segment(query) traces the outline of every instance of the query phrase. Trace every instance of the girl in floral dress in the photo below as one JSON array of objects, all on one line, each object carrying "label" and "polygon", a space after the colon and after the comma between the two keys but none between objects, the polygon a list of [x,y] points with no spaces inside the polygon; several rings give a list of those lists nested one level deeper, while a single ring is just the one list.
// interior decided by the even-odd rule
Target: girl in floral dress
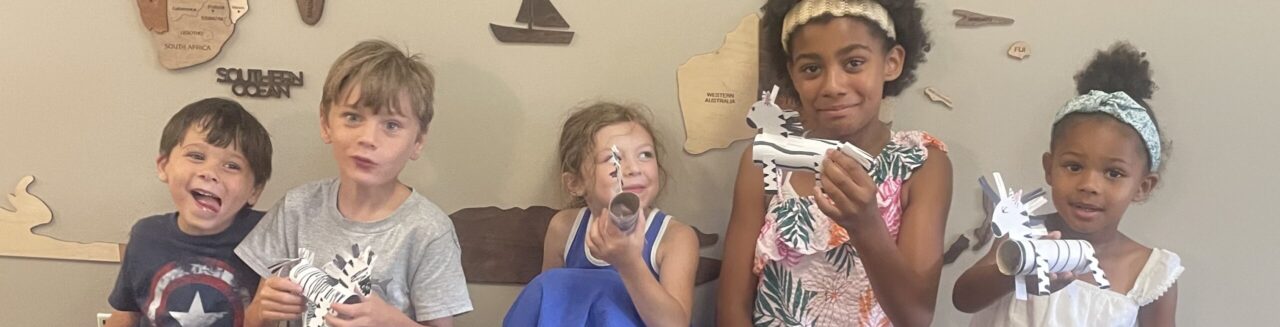
[{"label": "girl in floral dress", "polygon": [[750,146],[742,155],[735,189],[733,210],[727,234],[718,300],[718,323],[729,326],[927,326],[932,322],[942,261],[942,241],[951,195],[951,165],[942,142],[921,131],[894,132],[879,118],[882,98],[898,95],[915,81],[915,72],[930,44],[921,23],[922,11],[913,1],[871,0],[771,0],[764,6],[762,58],[778,70],[783,102],[796,104],[807,137],[849,142],[876,157],[869,170],[841,152],[827,152],[819,183],[811,173],[785,173],[778,194],[765,194],[762,169],[754,164]]}]

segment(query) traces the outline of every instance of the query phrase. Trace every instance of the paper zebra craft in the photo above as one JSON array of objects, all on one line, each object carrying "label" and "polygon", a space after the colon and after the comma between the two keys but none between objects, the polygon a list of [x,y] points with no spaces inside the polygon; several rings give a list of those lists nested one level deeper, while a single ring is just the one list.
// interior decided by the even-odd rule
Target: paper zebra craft
[{"label": "paper zebra craft", "polygon": [[315,310],[308,310],[308,315],[314,314],[308,320],[308,327],[324,326],[323,317],[328,314],[331,305],[337,303],[350,304],[359,303],[361,296],[368,296],[372,290],[372,264],[376,256],[367,248],[362,252],[358,245],[352,245],[352,256],[337,255],[334,260],[324,265],[322,270],[313,265],[314,254],[305,248],[299,248],[299,258],[290,259],[269,267],[270,272],[278,276],[288,277],[292,281],[302,286],[304,296]]},{"label": "paper zebra craft", "polygon": [[623,192],[623,174],[620,161],[621,160],[620,152],[615,144],[611,148],[611,161],[615,169],[611,175],[615,180],[613,191],[614,196],[611,199],[608,205],[608,211],[609,217],[618,228],[625,233],[629,233],[634,230],[639,218],[639,209],[640,203],[638,195],[628,192]]},{"label": "paper zebra craft", "polygon": [[779,88],[775,84],[771,91],[763,91],[760,100],[752,105],[747,116],[747,124],[759,131],[752,144],[753,158],[755,165],[762,168],[766,193],[773,194],[777,192],[781,183],[781,171],[806,171],[814,173],[816,178],[820,179],[821,166],[827,150],[837,149],[859,162],[864,169],[871,170],[875,160],[870,154],[847,142],[803,137],[798,113],[783,111],[775,102]]},{"label": "paper zebra craft", "polygon": [[1049,273],[1071,272],[1081,274],[1090,272],[1101,289],[1107,289],[1110,285],[1099,265],[1094,249],[1088,241],[1080,240],[1040,239],[1048,234],[1043,222],[1032,218],[1030,214],[1049,202],[1039,189],[1024,196],[1021,191],[1014,191],[1006,189],[1000,173],[994,173],[995,189],[993,190],[984,177],[979,178],[979,182],[990,199],[998,199],[992,214],[992,232],[997,237],[1009,236],[1009,240],[997,247],[997,266],[1001,273],[1014,277],[1015,287],[1015,297],[1019,300],[1026,300],[1028,293],[1025,283],[1025,277],[1034,273],[1038,278],[1036,295],[1049,295]]},{"label": "paper zebra craft", "polygon": [[995,185],[994,190],[983,175],[978,181],[987,198],[991,201],[993,212],[991,228],[993,233],[996,237],[1003,237],[1010,234],[1010,239],[1037,239],[1048,234],[1042,219],[1033,219],[1031,213],[1048,202],[1042,189],[1038,189],[1023,195],[1021,191],[1010,194],[1011,190],[1006,189],[1001,174],[997,172],[993,174]]}]

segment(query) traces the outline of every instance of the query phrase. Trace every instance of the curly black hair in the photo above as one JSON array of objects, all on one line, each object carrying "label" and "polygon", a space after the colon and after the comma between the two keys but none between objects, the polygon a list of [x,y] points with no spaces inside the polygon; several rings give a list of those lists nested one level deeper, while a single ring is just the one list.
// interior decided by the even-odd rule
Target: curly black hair
[{"label": "curly black hair", "polygon": [[[925,54],[932,48],[929,36],[923,25],[923,10],[915,0],[875,0],[887,10],[895,26],[896,39],[891,39],[879,25],[862,17],[851,17],[861,21],[872,28],[872,33],[881,39],[887,52],[894,44],[904,47],[905,56],[901,75],[893,81],[886,81],[883,90],[883,96],[896,96],[916,81],[915,69],[925,60]],[[797,4],[798,0],[768,0],[762,8],[760,56],[773,71],[767,74],[771,79],[763,79],[767,83],[778,85],[785,96],[798,97],[786,67],[791,55],[783,49],[781,42],[783,21],[787,13]],[[824,15],[808,21],[809,23],[830,21],[834,16]]]},{"label": "curly black hair", "polygon": [[[1158,132],[1163,135],[1154,112],[1146,100],[1151,99],[1157,87],[1153,80],[1149,62],[1146,58],[1146,54],[1127,42],[1121,41],[1112,45],[1106,50],[1098,51],[1086,67],[1075,75],[1077,93],[1082,95],[1094,90],[1110,93],[1124,92],[1145,108]],[[1074,113],[1065,117],[1054,124],[1051,137],[1051,144],[1055,144],[1063,132],[1063,122],[1087,116],[1103,116],[1107,114],[1089,113]],[[1167,145],[1162,144],[1162,148],[1167,149]],[[1148,162],[1148,169],[1152,168]]]}]

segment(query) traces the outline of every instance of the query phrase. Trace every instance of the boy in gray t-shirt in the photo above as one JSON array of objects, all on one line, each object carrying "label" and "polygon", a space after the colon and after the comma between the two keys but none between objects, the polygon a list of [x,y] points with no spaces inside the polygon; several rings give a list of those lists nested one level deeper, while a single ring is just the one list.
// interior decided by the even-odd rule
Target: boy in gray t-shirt
[{"label": "boy in gray t-shirt", "polygon": [[[452,325],[452,316],[472,310],[460,261],[460,250],[451,221],[440,208],[397,179],[407,162],[419,158],[432,113],[433,76],[423,64],[383,41],[364,41],[339,57],[329,72],[322,91],[321,136],[326,144],[330,144],[340,173],[338,178],[313,182],[290,190],[234,251],[264,279],[246,313],[245,326],[260,326],[288,320],[291,326],[320,326],[321,320],[329,325],[356,326]],[[364,261],[366,252],[373,255],[370,295],[353,304],[333,304],[328,308],[304,299],[302,286],[288,278],[272,276],[268,267],[299,256],[302,248],[312,252],[316,268],[334,260],[347,262]]]}]

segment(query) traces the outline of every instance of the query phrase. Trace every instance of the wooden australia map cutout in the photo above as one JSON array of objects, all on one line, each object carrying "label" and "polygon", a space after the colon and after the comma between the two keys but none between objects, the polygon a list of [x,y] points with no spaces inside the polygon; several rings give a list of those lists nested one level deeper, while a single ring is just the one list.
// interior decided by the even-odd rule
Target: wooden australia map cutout
[{"label": "wooden australia map cutout", "polygon": [[0,256],[90,261],[107,262],[121,262],[121,245],[112,243],[82,243],[66,241],[47,236],[34,234],[32,229],[41,225],[49,224],[53,217],[51,209],[41,200],[28,192],[28,187],[34,180],[34,176],[25,176],[18,183],[11,194],[7,194],[7,199],[13,210],[0,206]]},{"label": "wooden australia map cutout", "polygon": [[759,15],[752,14],[742,18],[736,28],[727,35],[721,47],[712,52],[692,57],[677,69],[678,97],[686,132],[685,151],[691,154],[699,154],[712,149],[728,147],[732,142],[753,137],[757,132],[745,124],[748,110],[757,97],[759,68],[758,47]]}]

